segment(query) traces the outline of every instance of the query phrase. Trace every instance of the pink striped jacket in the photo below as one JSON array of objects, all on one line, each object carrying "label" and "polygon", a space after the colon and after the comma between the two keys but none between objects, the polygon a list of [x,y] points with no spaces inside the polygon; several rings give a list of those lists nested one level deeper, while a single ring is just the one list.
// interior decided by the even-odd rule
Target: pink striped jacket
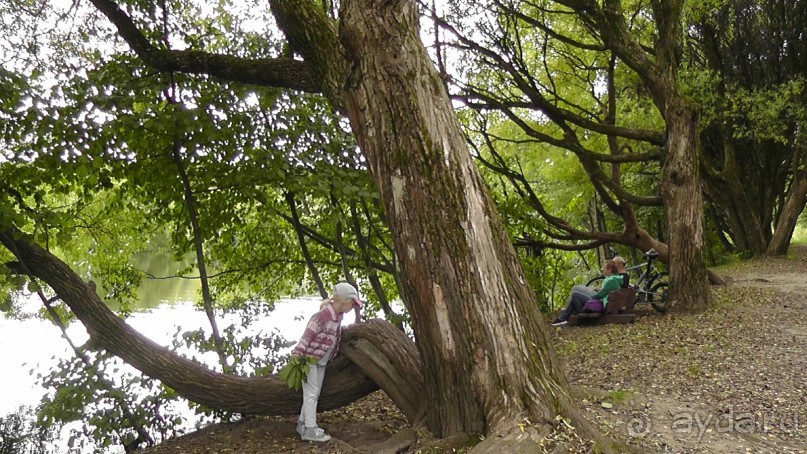
[{"label": "pink striped jacket", "polygon": [[332,304],[327,304],[322,310],[311,317],[301,338],[292,351],[292,356],[311,356],[321,359],[333,344],[334,348],[330,356],[331,359],[335,357],[338,352],[341,334],[341,322],[343,317],[343,313],[337,313],[333,308]]}]

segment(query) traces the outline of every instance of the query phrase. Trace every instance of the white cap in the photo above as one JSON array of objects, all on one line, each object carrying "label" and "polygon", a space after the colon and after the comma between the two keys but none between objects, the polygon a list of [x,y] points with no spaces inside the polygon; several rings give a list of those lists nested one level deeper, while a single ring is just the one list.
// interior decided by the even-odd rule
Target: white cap
[{"label": "white cap", "polygon": [[361,308],[363,305],[362,301],[360,300],[358,292],[351,284],[343,282],[344,283],[339,283],[334,287],[333,294],[334,296],[338,296],[346,298],[353,300],[355,305]]}]

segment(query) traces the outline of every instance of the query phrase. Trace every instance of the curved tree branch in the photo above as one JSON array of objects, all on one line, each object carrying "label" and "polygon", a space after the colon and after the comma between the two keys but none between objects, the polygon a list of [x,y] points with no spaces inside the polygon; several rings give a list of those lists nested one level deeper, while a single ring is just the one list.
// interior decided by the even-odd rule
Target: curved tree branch
[{"label": "curved tree branch", "polygon": [[[600,43],[585,43],[565,35],[554,30],[546,25],[546,21],[534,18],[513,7],[510,4],[497,0],[493,1],[499,10],[505,11],[522,21],[537,28],[545,33],[552,38],[563,43],[580,49],[596,51],[603,51],[607,49]],[[532,5],[539,11],[546,12],[546,8],[541,8],[536,5]]]},{"label": "curved tree branch", "polygon": [[137,55],[149,66],[161,71],[175,71],[194,74],[205,74],[229,81],[255,85],[294,89],[306,92],[318,93],[324,91],[308,64],[302,61],[290,59],[249,59],[220,54],[190,50],[162,50],[151,44],[136,26],[129,15],[111,0],[91,0],[92,4],[114,24],[120,35]]},{"label": "curved tree branch", "polygon": [[[657,196],[640,196],[629,193],[619,183],[611,178],[597,165],[595,161],[601,161],[614,163],[627,162],[643,162],[651,159],[655,154],[649,153],[627,155],[621,154],[609,154],[595,153],[586,149],[572,136],[567,137],[564,141],[558,141],[532,128],[513,112],[508,109],[499,109],[504,113],[528,135],[535,138],[540,142],[547,143],[571,151],[577,155],[592,183],[603,198],[611,199],[609,195],[604,191],[603,186],[611,190],[619,199],[642,206],[661,206],[661,199]],[[499,160],[501,166],[495,166],[483,161],[477,156],[485,165],[500,174],[510,177],[507,172],[513,172],[504,164],[504,160]],[[477,131],[484,136],[490,150],[494,152],[494,145],[489,141],[489,137],[497,137],[484,130]],[[621,210],[614,204],[608,206],[614,213],[619,214]],[[527,186],[527,183],[522,174],[521,178]]]},{"label": "curved tree branch", "polygon": [[[219,373],[159,345],[136,331],[110,310],[100,299],[90,284],[86,283],[62,261],[36,244],[25,239],[25,235],[17,230],[0,230],[0,242],[28,267],[26,272],[48,284],[86,328],[94,345],[105,349],[150,377],[158,379],[189,400],[231,412],[262,415],[293,415],[300,411],[301,395],[287,387],[276,375],[265,377],[245,377]],[[426,403],[412,396],[422,396],[423,383],[419,365],[420,360],[414,342],[390,323],[376,319],[348,327],[343,331],[343,354],[330,361],[318,407],[320,411],[342,407],[378,389],[378,385],[370,377],[376,377],[413,425],[422,419]],[[367,339],[374,347],[370,352],[362,339]],[[368,354],[375,359],[364,359]]]}]

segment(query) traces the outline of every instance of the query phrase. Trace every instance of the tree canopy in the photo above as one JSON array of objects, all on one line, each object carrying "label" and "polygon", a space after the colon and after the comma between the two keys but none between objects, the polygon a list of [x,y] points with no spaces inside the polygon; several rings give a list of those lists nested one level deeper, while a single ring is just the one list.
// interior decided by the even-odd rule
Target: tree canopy
[{"label": "tree canopy", "polygon": [[[327,298],[330,284],[342,279],[359,284],[395,326],[358,327],[346,362],[334,366],[347,400],[381,385],[417,424],[424,423],[437,435],[510,434],[516,421],[532,419],[543,433],[562,415],[598,439],[573,406],[563,373],[545,334],[538,301],[548,294],[550,250],[585,251],[613,242],[641,250],[657,248],[668,265],[676,309],[697,312],[708,304],[705,258],[710,237],[727,249],[754,254],[783,254],[807,199],[802,142],[804,55],[793,32],[803,20],[804,6],[784,0],[757,6],[731,0],[694,5],[681,1],[515,1],[455,2],[441,9],[407,0],[288,1],[215,3],[91,0],[61,9],[47,2],[17,2],[0,10],[4,67],[0,72],[1,142],[0,227],[4,258],[13,272],[36,277],[57,293],[62,302],[45,304],[85,323],[97,346],[122,358],[191,399],[233,412],[288,412],[292,396],[278,390],[278,382],[234,375],[226,342],[216,325],[216,312],[310,291]],[[119,302],[125,315],[144,273],[133,266],[131,257],[160,243],[178,258],[194,257],[180,274],[199,277],[222,373],[208,371],[145,340],[106,309],[103,302]],[[204,384],[278,397],[278,407],[225,393],[215,399]],[[386,337],[394,340],[382,354],[401,357],[401,364],[379,365],[365,341]],[[412,326],[418,350],[400,335],[404,320]],[[407,313],[396,314],[388,302],[401,298]],[[428,409],[410,401],[420,391],[428,397]],[[84,281],[101,280],[100,296]],[[398,371],[394,379],[384,381],[384,367]],[[19,285],[17,278],[6,278],[6,287]],[[432,47],[421,41],[433,33]]]}]

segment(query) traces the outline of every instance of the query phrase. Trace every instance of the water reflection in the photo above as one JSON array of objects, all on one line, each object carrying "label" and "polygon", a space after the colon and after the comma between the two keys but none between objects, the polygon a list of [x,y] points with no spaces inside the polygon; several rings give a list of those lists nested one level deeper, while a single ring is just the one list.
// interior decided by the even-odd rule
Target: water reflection
[{"label": "water reflection", "polygon": [[[0,416],[14,412],[22,405],[35,407],[46,391],[36,383],[36,373],[46,373],[57,365],[60,359],[72,357],[73,353],[58,328],[48,321],[34,318],[25,320],[9,319],[0,313],[0,355],[5,367],[0,379]],[[161,345],[170,346],[179,326],[184,331],[202,329],[209,334],[209,323],[203,311],[197,310],[190,301],[174,303],[162,303],[150,309],[135,313],[127,319],[127,323],[142,334]],[[318,297],[278,301],[272,313],[260,319],[245,334],[252,335],[260,332],[265,335],[276,332],[287,339],[296,340],[302,332],[308,317],[316,311],[320,302]],[[77,346],[89,339],[86,330],[79,322],[73,322],[68,329],[68,335]],[[23,310],[29,314],[38,311],[42,305],[36,299],[28,297],[23,304]],[[240,318],[233,316],[219,318],[219,325],[222,329],[232,324],[240,323]],[[217,358],[215,354],[200,355],[194,352],[196,358],[212,366],[216,364]],[[197,420],[194,414],[186,409],[182,414],[187,420],[187,428],[192,428]],[[134,372],[126,366],[121,368],[120,373]],[[177,290],[174,295],[187,295],[186,290]],[[346,317],[345,323],[353,323],[352,317]]]},{"label": "water reflection", "polygon": [[[132,311],[153,308],[165,303],[172,304],[200,300],[201,290],[201,280],[195,277],[176,277],[177,272],[186,268],[195,261],[193,254],[188,254],[184,260],[180,262],[175,261],[170,255],[158,253],[141,253],[134,256],[134,266],[146,275],[141,284],[137,289],[138,300],[132,306]],[[151,241],[152,247],[159,248],[164,239],[156,238]],[[103,296],[107,291],[103,283],[99,282],[98,294]],[[114,311],[117,306],[110,304]]]}]

